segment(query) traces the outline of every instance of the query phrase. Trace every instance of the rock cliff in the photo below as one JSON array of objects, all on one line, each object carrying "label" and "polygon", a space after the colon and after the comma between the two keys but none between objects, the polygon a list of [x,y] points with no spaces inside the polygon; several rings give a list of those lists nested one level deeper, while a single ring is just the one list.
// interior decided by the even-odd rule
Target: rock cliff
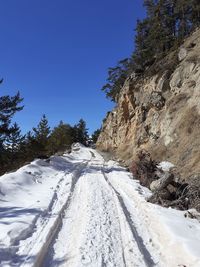
[{"label": "rock cliff", "polygon": [[153,159],[159,162],[165,160],[172,162],[177,167],[178,171],[184,179],[189,179],[190,177],[200,173],[200,30],[196,30],[191,36],[186,39],[181,47],[176,51],[171,53],[161,61],[151,66],[142,77],[133,75],[127,79],[121,92],[117,105],[112,112],[109,112],[102,126],[102,130],[97,143],[97,148],[102,150],[115,152],[118,158],[124,159],[128,165],[135,157],[138,151],[144,149],[150,152]]}]

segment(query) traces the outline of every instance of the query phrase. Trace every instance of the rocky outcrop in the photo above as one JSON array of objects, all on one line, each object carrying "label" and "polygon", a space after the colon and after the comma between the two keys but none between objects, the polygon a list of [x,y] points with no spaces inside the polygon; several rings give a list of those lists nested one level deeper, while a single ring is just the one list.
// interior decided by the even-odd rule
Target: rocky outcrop
[{"label": "rocky outcrop", "polygon": [[153,75],[147,74],[139,78],[133,76],[127,79],[121,92],[116,108],[111,112],[109,112],[103,124],[101,133],[97,143],[97,147],[102,150],[109,151],[115,151],[116,155],[128,164],[134,159],[140,149],[144,149],[150,152],[153,160],[159,161],[166,160],[172,162],[177,168],[182,177],[186,179],[191,178],[191,176],[200,173],[200,75],[200,29],[187,38],[179,50],[170,54],[156,66],[158,71]]}]

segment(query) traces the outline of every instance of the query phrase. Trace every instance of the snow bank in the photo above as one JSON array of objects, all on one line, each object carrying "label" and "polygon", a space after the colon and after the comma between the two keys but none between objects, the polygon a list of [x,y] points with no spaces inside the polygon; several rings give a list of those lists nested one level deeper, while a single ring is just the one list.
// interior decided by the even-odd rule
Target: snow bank
[{"label": "snow bank", "polygon": [[186,218],[184,211],[180,211],[169,208],[169,209],[154,205],[145,201],[152,194],[149,190],[139,185],[138,181],[134,180],[131,180],[128,174],[123,175],[116,172],[112,172],[108,174],[109,180],[122,197],[131,214],[134,223],[143,240],[146,240],[146,245],[157,260],[157,266],[162,267],[180,266],[195,267],[200,267],[200,224],[197,220]]},{"label": "snow bank", "polygon": [[[63,204],[63,192],[66,196],[70,189],[73,170],[77,160],[71,156],[61,157],[54,156],[47,160],[35,160],[32,163],[21,168],[15,172],[6,174],[0,177],[0,240],[0,266],[7,266],[6,264],[15,256],[16,258],[16,252],[22,251],[27,245],[30,238],[39,226],[37,225],[39,221],[41,222],[46,217],[53,212],[59,212]],[[64,188],[65,192],[62,191]]]}]

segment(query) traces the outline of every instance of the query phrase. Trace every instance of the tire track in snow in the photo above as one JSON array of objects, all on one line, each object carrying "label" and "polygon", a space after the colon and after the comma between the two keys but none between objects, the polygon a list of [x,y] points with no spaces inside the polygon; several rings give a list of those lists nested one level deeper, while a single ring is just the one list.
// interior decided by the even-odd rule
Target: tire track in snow
[{"label": "tire track in snow", "polygon": [[[105,172],[105,162],[102,168],[102,173],[107,183],[112,189],[115,193],[116,195],[123,212],[124,215],[131,231],[133,237],[137,244],[138,248],[140,252],[143,256],[146,266],[151,267],[156,266],[156,265],[152,258],[150,253],[146,247],[143,241],[143,240],[137,231],[136,227],[135,227],[130,213],[127,208],[123,199],[119,192],[118,192],[110,182]],[[125,265],[126,267],[126,263],[125,261]]]},{"label": "tire track in snow", "polygon": [[[89,259],[88,262],[88,266],[97,266],[101,267],[112,266],[126,266],[123,253],[122,243],[120,229],[120,225],[117,218],[118,215],[115,208],[115,202],[113,199],[113,192],[107,185],[101,172],[100,171],[99,175],[92,178],[92,174],[87,178],[87,182],[91,191],[89,199],[91,210],[89,223],[86,228],[86,232],[84,245],[82,249],[84,257]],[[79,266],[85,266],[83,264]]]},{"label": "tire track in snow", "polygon": [[[94,155],[92,160],[88,164],[83,175],[80,178],[75,189],[70,207],[66,211],[64,224],[54,245],[55,252],[54,257],[49,266],[69,266],[73,267],[77,266],[81,267],[85,266],[96,267],[131,267],[136,265],[125,265],[123,245],[120,223],[118,219],[118,213],[116,209],[116,198],[112,189],[107,184],[101,171],[103,164],[102,159],[97,159],[100,157]],[[145,266],[144,265],[137,265],[139,267]],[[135,252],[134,256],[138,256]]]},{"label": "tire track in snow", "polygon": [[[107,215],[110,216],[110,212],[107,206],[109,198],[105,198],[107,190],[105,192],[104,187],[108,185],[110,200],[112,202],[114,201],[120,210],[120,216],[127,226],[124,228],[120,226],[121,223],[119,222],[119,240],[121,239],[122,249],[121,250],[122,261],[120,266],[128,267],[137,266],[146,266],[150,267],[155,266],[153,261],[149,252],[145,246],[142,239],[137,232],[130,214],[125,204],[123,199],[119,193],[112,185],[109,181],[107,175],[106,177],[104,162],[102,161],[100,165],[96,170],[101,172],[102,181],[106,181],[99,193],[102,197],[103,202],[98,204],[105,204],[105,210],[109,213],[104,212],[103,216],[99,218],[101,222],[99,226],[101,231],[102,231],[101,235],[97,236],[98,244],[97,250],[99,250],[103,244],[103,246],[108,245],[108,248],[114,244],[114,240],[118,238],[113,231],[111,235],[108,240],[109,244],[105,243],[99,243],[99,241],[103,242],[102,235],[106,237]],[[47,267],[52,266],[54,255],[54,245],[57,238],[60,232],[63,227],[64,216],[70,208],[74,194],[76,186],[80,178],[85,172],[87,176],[87,166],[91,163],[91,165],[88,169],[88,173],[91,173],[90,167],[95,169],[96,162],[92,160],[96,158],[94,153],[90,152],[91,154],[91,159],[86,161],[83,161],[79,167],[74,170],[70,189],[70,193],[65,203],[59,213],[53,225],[45,238],[46,242],[43,242],[42,246],[38,254],[30,253],[24,264],[19,266],[43,267]],[[97,265],[103,267],[109,266],[106,264],[114,264],[118,256],[115,254],[115,258],[111,257],[110,252],[109,251],[108,255],[103,253],[107,251],[104,251],[103,249],[101,257],[101,265]],[[124,233],[126,230],[126,227],[128,227],[129,236],[134,244],[131,248],[135,248],[134,253],[127,252],[130,254],[126,255],[124,254],[126,246],[130,241],[127,237],[124,240],[123,237],[122,229]],[[142,259],[141,265],[135,264],[131,264],[137,260],[137,255],[139,259],[141,253]],[[90,266],[86,259],[85,264]],[[94,223],[98,223],[98,218]],[[111,216],[112,220],[115,217]],[[94,216],[96,213],[94,209]],[[93,205],[91,202],[91,208]],[[86,248],[85,248],[87,253],[87,246]],[[110,259],[108,262],[108,256]],[[112,266],[118,266],[117,264]],[[115,209],[113,207],[111,210]],[[42,236],[43,233],[40,232]],[[33,256],[35,258],[33,261]],[[90,239],[87,242],[89,243]]]},{"label": "tire track in snow", "polygon": [[53,246],[58,235],[62,227],[63,223],[63,218],[66,211],[69,207],[70,206],[74,191],[76,185],[79,179],[84,172],[87,165],[88,165],[89,161],[85,161],[74,173],[74,177],[73,177],[69,196],[61,211],[59,215],[59,224],[57,228],[56,226],[56,230],[53,237],[52,237],[47,249],[48,250],[45,254],[43,258],[40,262],[43,265],[34,265],[34,267],[39,267],[41,266],[46,267],[44,266],[49,267],[53,257],[54,253],[54,251]]},{"label": "tire track in snow", "polygon": [[[45,242],[42,242],[42,246],[39,253],[36,256],[34,252],[34,247],[36,247],[37,240],[35,240],[36,242],[33,247],[31,246],[28,255],[24,261],[19,265],[17,266],[26,267],[24,266],[30,267],[30,266],[34,267],[49,266],[47,263],[51,261],[53,250],[53,245],[55,240],[58,235],[59,232],[62,227],[62,219],[64,215],[65,211],[70,205],[73,194],[75,187],[85,168],[88,164],[89,162],[88,160],[84,160],[80,165],[80,166],[73,171],[73,175],[69,195],[66,201],[57,215],[57,217],[53,225],[44,238],[46,239]],[[37,238],[41,237],[43,231],[45,233],[45,229],[48,225],[49,220],[46,220],[42,230],[40,232]],[[53,207],[51,210],[52,213],[47,217],[53,216]]]}]

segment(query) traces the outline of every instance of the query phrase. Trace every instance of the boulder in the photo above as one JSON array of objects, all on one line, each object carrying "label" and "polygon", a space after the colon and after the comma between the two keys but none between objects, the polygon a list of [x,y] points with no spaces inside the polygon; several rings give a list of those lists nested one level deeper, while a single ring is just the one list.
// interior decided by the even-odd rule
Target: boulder
[{"label": "boulder", "polygon": [[167,172],[163,174],[162,178],[159,179],[154,181],[150,184],[150,187],[151,191],[156,192],[154,191],[159,191],[165,188],[173,181],[174,177],[175,176],[171,173]]}]

